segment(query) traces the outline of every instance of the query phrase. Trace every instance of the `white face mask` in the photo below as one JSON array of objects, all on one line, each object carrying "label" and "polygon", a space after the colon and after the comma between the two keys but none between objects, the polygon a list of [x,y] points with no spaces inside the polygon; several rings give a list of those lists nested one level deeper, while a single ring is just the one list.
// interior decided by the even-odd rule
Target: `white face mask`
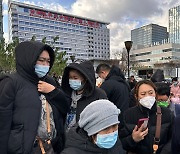
[{"label": "white face mask", "polygon": [[155,102],[155,97],[153,96],[147,96],[139,100],[139,103],[143,106],[149,109],[151,109]]}]

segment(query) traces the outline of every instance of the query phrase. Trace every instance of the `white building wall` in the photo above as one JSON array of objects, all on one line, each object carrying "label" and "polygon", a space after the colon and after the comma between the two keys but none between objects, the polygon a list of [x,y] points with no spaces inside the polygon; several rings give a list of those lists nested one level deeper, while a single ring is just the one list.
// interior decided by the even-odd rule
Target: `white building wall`
[{"label": "white building wall", "polygon": [[15,37],[19,37],[20,41],[31,40],[32,36],[36,36],[36,40],[40,41],[45,37],[48,44],[52,43],[54,37],[58,36],[59,40],[56,42],[55,46],[60,48],[59,52],[66,51],[66,55],[68,58],[73,55],[77,59],[91,60],[92,59],[102,60],[106,60],[110,59],[110,47],[109,30],[107,27],[108,23],[103,22],[67,14],[56,12],[39,7],[18,2],[9,1],[9,11],[8,9],[9,16],[9,30],[10,28],[9,39],[11,40]]}]

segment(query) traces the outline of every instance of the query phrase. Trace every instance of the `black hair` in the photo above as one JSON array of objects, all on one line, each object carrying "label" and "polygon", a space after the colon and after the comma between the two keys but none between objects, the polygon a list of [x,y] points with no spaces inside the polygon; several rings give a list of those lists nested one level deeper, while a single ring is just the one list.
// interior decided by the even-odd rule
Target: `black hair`
[{"label": "black hair", "polygon": [[160,95],[165,95],[169,97],[170,95],[170,87],[167,83],[161,82],[156,82],[155,85],[157,88],[157,94]]},{"label": "black hair", "polygon": [[108,64],[104,63],[103,64],[99,64],[96,69],[96,73],[98,74],[102,71],[107,71],[111,70],[111,68]]},{"label": "black hair", "polygon": [[178,81],[178,77],[173,77],[172,79],[172,83],[174,81]]},{"label": "black hair", "polygon": [[139,88],[142,84],[146,84],[152,87],[155,91],[156,93],[157,91],[157,89],[154,83],[150,80],[143,80],[139,81],[135,86],[134,89],[134,95],[136,99],[136,103],[138,104],[138,96]]}]

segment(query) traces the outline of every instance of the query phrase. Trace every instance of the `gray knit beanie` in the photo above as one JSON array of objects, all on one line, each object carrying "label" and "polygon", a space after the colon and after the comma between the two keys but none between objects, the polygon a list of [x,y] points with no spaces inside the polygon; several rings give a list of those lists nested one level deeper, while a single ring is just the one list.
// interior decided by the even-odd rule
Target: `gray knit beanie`
[{"label": "gray knit beanie", "polygon": [[88,137],[89,136],[93,135],[106,128],[115,124],[117,124],[119,123],[118,116],[120,114],[120,110],[111,102],[109,100],[101,99],[102,100],[98,100],[94,101],[90,104],[81,112],[79,121],[78,123],[80,128],[82,128],[88,133]]}]

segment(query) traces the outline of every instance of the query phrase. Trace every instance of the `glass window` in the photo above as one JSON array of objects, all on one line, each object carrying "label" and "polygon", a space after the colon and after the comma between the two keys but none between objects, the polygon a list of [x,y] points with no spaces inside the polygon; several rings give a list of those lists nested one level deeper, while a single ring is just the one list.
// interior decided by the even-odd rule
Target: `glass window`
[{"label": "glass window", "polygon": [[27,12],[28,14],[29,10],[28,8],[24,8],[24,12]]},{"label": "glass window", "polygon": [[30,20],[34,20],[34,17],[30,17]]}]

